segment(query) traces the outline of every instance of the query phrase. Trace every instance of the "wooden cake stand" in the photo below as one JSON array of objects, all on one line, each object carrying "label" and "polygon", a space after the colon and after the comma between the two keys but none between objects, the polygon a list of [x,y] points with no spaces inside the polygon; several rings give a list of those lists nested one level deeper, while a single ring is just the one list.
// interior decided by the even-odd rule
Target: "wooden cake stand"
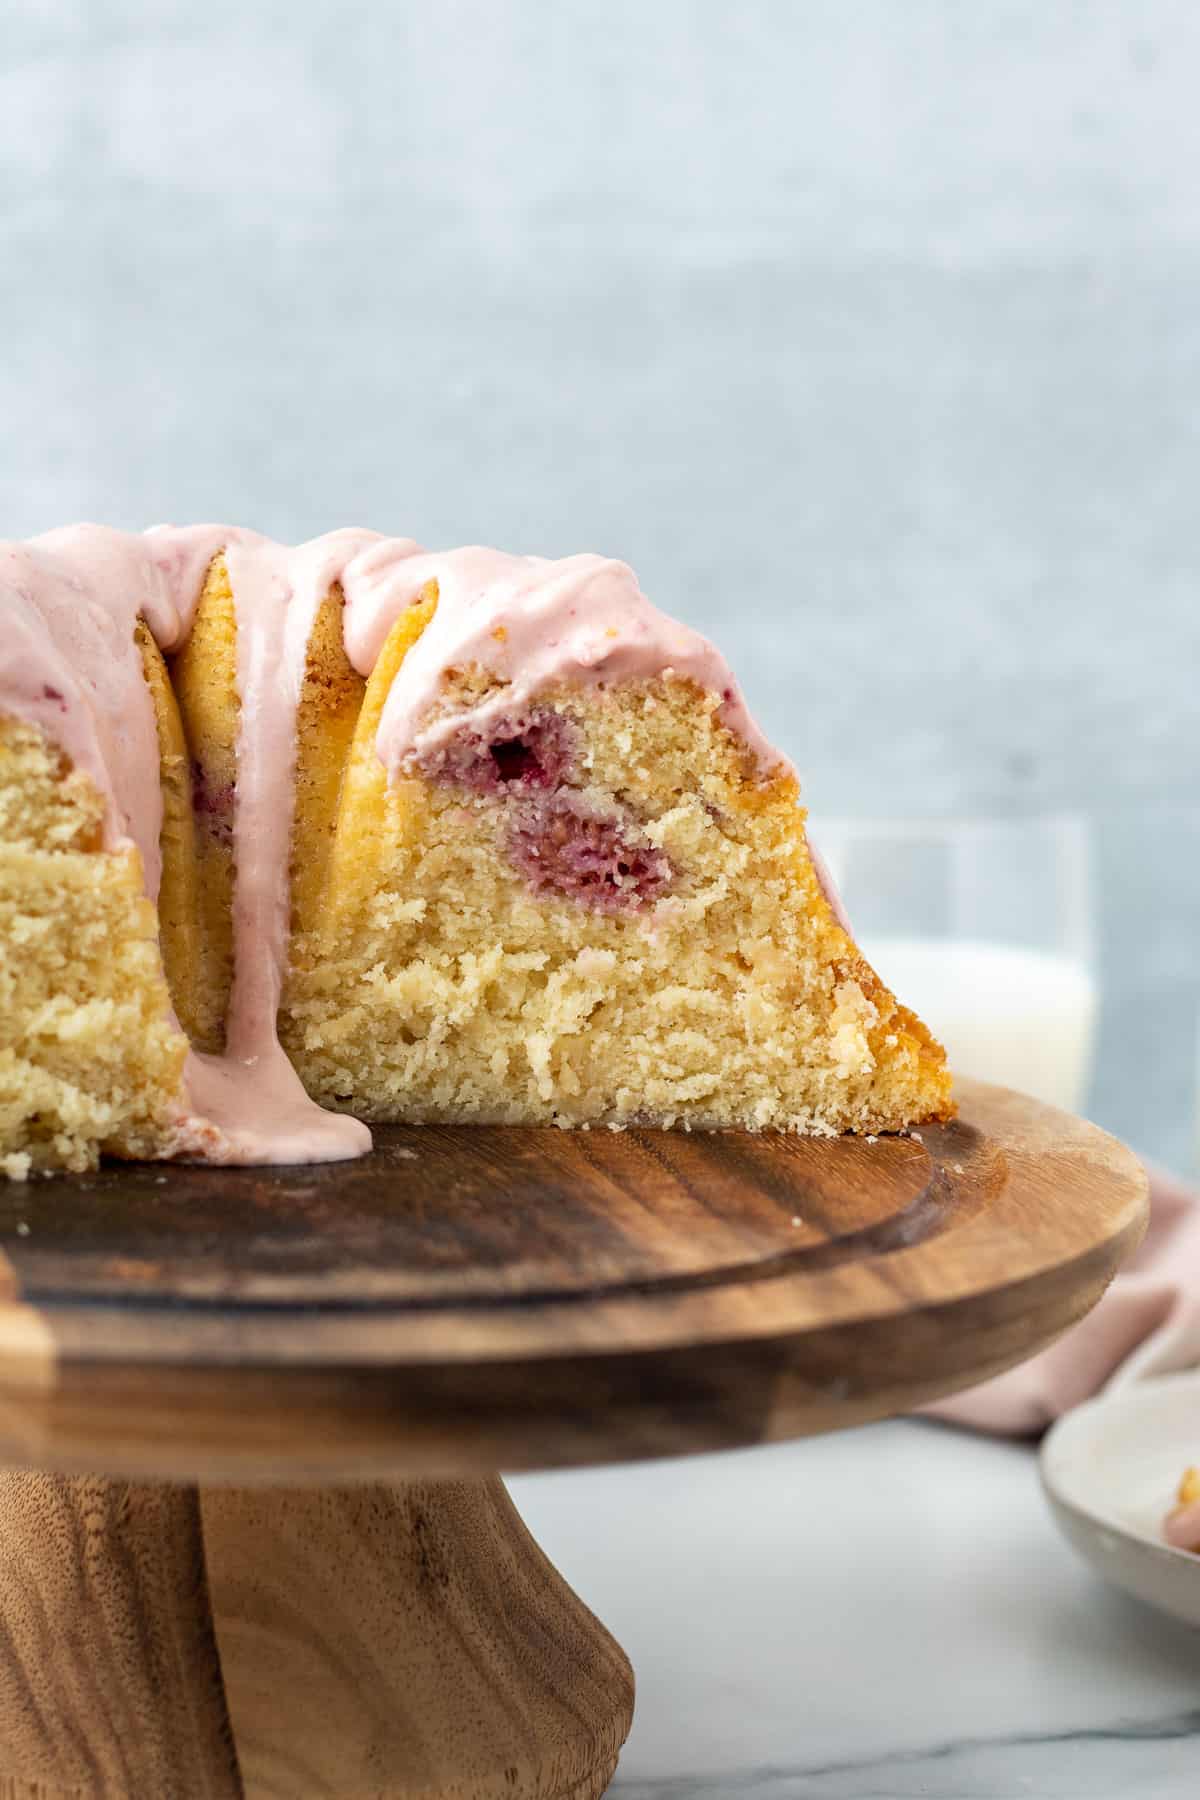
[{"label": "wooden cake stand", "polygon": [[1096,1128],[1003,1090],[961,1083],[962,1118],[911,1138],[819,1141],[731,1134],[428,1128],[386,1130],[364,1162],[278,1171],[129,1167],[5,1188],[0,1201],[0,1460],[16,1471],[0,1477],[0,1798],[189,1800],[596,1800],[610,1781],[633,1714],[633,1677],[624,1655],[527,1535],[494,1471],[674,1454],[832,1430],[911,1407],[1024,1359],[1089,1309],[1145,1227],[1146,1182],[1133,1156]]}]

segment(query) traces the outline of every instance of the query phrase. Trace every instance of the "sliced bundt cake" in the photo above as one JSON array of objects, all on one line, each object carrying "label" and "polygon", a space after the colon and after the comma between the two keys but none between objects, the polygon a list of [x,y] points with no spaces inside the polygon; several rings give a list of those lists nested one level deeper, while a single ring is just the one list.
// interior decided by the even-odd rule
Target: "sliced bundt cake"
[{"label": "sliced bundt cake", "polygon": [[161,529],[136,538],[87,526],[7,548],[0,561],[0,1147],[7,1169],[86,1166],[100,1153],[280,1162],[354,1155],[370,1141],[361,1119],[767,1128],[829,1133],[896,1129],[952,1110],[942,1051],[862,960],[807,845],[795,774],[754,729],[729,670],[709,643],[652,608],[625,565],[590,556],[553,562],[476,549],[429,555],[410,542],[344,531],[292,550],[231,528]]}]

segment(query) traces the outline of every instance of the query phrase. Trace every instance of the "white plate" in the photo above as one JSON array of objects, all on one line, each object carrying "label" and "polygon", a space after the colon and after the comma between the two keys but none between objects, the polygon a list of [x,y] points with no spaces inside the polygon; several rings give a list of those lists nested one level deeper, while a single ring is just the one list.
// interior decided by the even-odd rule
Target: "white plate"
[{"label": "white plate", "polygon": [[1044,1439],[1040,1460],[1042,1481],[1056,1519],[1070,1542],[1105,1578],[1149,1604],[1200,1627],[1200,1557],[1164,1544],[1160,1530],[1186,1466],[1200,1463],[1200,1370],[1191,1370],[1135,1381],[1072,1410],[1061,1418]]}]

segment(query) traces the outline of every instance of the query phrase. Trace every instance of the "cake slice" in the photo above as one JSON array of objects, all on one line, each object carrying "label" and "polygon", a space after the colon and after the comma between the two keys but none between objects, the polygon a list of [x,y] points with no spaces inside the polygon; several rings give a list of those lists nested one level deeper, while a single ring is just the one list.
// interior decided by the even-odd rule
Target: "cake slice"
[{"label": "cake slice", "polygon": [[310,1094],[371,1120],[393,1119],[878,1132],[948,1113],[949,1082],[941,1049],[863,961],[809,851],[795,774],[754,729],[726,666],[706,642],[651,608],[625,565],[586,556],[558,564],[473,551],[404,560],[400,594],[361,603],[349,570],[351,650],[373,664],[340,792],[325,880],[297,920],[280,1022],[283,1041]]}]

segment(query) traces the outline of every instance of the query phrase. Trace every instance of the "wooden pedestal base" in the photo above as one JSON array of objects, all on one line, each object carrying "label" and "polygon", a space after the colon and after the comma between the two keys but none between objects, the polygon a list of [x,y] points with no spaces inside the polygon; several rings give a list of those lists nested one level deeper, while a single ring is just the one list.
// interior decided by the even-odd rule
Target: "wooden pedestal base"
[{"label": "wooden pedestal base", "polygon": [[494,1800],[597,1800],[609,1784],[633,1713],[633,1675],[621,1650],[558,1575],[529,1536],[498,1479],[321,1489],[213,1489],[17,1473],[0,1476],[0,1800]]},{"label": "wooden pedestal base", "polygon": [[[625,1657],[533,1545],[491,1469],[564,1466],[728,1447],[862,1424],[996,1374],[1046,1344],[1086,1312],[1146,1228],[1147,1178],[1133,1156],[1094,1127],[1005,1090],[960,1082],[961,1117],[906,1138],[820,1140],[738,1133],[582,1132],[500,1127],[380,1127],[372,1154],[350,1164],[234,1169],[123,1165],[40,1183],[0,1183],[0,1466],[120,1469],[140,1481],[0,1474],[0,1800],[596,1800],[610,1781],[632,1714],[632,1677]],[[371,1474],[376,1486],[147,1486],[149,1480],[335,1483]]]}]

